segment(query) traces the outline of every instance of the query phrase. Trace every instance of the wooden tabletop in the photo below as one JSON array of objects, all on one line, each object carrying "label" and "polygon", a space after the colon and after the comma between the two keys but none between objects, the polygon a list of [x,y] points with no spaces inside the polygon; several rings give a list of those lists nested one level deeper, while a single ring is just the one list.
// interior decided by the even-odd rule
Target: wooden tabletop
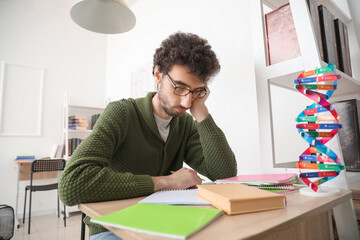
[{"label": "wooden tabletop", "polygon": [[[291,226],[297,227],[297,225],[307,220],[315,218],[321,214],[326,217],[329,210],[341,203],[351,199],[351,191],[345,190],[341,190],[339,195],[326,197],[316,197],[303,195],[298,192],[286,195],[287,199],[287,207],[283,209],[244,214],[230,216],[225,214],[215,221],[194,235],[189,239],[261,239],[267,236],[268,234],[287,229]],[[80,204],[79,209],[87,215],[91,217],[97,217],[112,213],[133,205],[139,202],[144,197],[130,199],[104,202]],[[127,239],[160,239],[160,237],[146,234],[137,233],[132,231],[109,227],[107,228],[122,238]],[[198,207],[213,208],[212,206],[196,206]],[[324,218],[323,222],[328,225],[328,221]],[[311,232],[303,234],[313,234]]]}]

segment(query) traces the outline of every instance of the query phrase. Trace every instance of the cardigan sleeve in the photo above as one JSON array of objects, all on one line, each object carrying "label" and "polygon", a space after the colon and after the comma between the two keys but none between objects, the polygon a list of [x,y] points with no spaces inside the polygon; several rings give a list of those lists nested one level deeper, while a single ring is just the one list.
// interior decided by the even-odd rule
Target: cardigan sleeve
[{"label": "cardigan sleeve", "polygon": [[128,118],[128,114],[126,104],[121,104],[117,102],[108,105],[98,120],[91,134],[77,147],[65,169],[60,179],[59,188],[60,198],[66,205],[71,206],[79,203],[105,201],[129,198],[145,195],[152,193],[154,188],[153,181],[149,175],[135,175],[128,172],[126,173],[113,171],[109,167],[112,155],[122,142],[126,134]]},{"label": "cardigan sleeve", "polygon": [[224,134],[214,121],[210,114],[205,120],[199,123],[193,122],[191,133],[187,143],[186,151],[187,151],[185,162],[197,171],[212,180],[231,177],[235,176],[237,173],[237,166],[235,157],[228,143]]}]

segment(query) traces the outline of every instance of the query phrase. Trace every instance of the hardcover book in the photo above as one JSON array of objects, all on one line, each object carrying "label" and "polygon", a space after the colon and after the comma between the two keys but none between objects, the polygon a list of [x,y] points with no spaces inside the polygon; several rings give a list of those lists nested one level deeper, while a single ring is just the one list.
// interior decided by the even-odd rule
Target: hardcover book
[{"label": "hardcover book", "polygon": [[339,63],[338,59],[337,46],[335,32],[335,28],[334,17],[329,10],[325,7],[321,5],[320,7],[319,5],[319,13],[320,19],[321,29],[323,44],[323,48],[326,49],[325,54],[325,62],[329,62],[336,66],[338,69]]},{"label": "hardcover book", "polygon": [[320,26],[319,7],[319,0],[308,0],[308,5],[311,18],[313,26],[313,28],[317,44],[319,51],[320,56],[323,61],[325,61],[324,50],[322,42],[321,28]]},{"label": "hardcover book", "polygon": [[344,64],[344,72],[350,76],[352,76],[352,72],[350,56],[350,52],[348,32],[347,28],[345,24],[343,24],[344,31],[345,45],[345,51],[347,52],[347,56],[346,61]]},{"label": "hardcover book", "polygon": [[70,117],[69,115],[69,120],[85,120],[88,118],[84,115],[71,115]]},{"label": "hardcover book", "polygon": [[252,187],[246,186],[242,184],[216,184],[212,185],[198,185],[198,196],[211,203],[215,207],[223,210],[230,215],[254,212],[284,208],[286,205],[286,200],[285,196],[272,192]]},{"label": "hardcover book", "polygon": [[345,24],[338,19],[336,19],[334,23],[335,23],[335,28],[336,40],[338,48],[337,48],[339,59],[339,69],[350,76],[352,76],[351,68],[351,64],[349,46],[348,37],[344,35],[347,35],[347,28]]},{"label": "hardcover book", "polygon": [[342,127],[339,131],[339,136],[342,153],[344,159],[344,163],[347,171],[360,171],[360,116],[360,101],[355,99],[350,99],[352,100],[341,101],[333,103],[333,106],[337,112],[341,117],[340,121],[339,121]]},{"label": "hardcover book", "polygon": [[99,119],[100,115],[101,114],[95,114],[91,116],[91,129],[93,129],[93,127],[94,127],[97,120]]},{"label": "hardcover book", "polygon": [[70,125],[69,123],[68,129],[71,130],[87,130],[87,126],[74,125]]},{"label": "hardcover book", "polygon": [[275,64],[283,61],[297,57],[301,55],[294,23],[290,5],[287,4],[269,13],[265,14],[266,27],[267,33],[268,52],[269,60],[269,65]]}]

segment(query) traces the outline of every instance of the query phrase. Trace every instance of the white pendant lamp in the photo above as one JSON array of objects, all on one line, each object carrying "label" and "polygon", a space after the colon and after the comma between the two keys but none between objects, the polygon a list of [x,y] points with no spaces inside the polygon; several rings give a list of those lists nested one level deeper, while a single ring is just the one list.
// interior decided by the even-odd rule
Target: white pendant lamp
[{"label": "white pendant lamp", "polygon": [[136,20],[135,16],[133,13],[122,0],[82,0],[76,4],[72,7],[70,13],[71,17],[75,23],[84,28],[90,31],[107,34],[113,34],[126,32],[130,30],[135,26]]}]

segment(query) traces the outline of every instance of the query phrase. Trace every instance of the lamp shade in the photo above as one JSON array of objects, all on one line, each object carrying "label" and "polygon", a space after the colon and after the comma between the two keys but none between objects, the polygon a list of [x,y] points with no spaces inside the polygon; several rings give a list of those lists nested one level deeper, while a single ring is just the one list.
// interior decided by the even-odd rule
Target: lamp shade
[{"label": "lamp shade", "polygon": [[131,10],[127,7],[125,3],[120,0],[83,0],[74,5],[71,9],[70,13],[71,17],[75,23],[84,28],[90,31],[107,34],[113,34],[126,32],[130,30],[135,26],[136,20],[135,16]]}]

